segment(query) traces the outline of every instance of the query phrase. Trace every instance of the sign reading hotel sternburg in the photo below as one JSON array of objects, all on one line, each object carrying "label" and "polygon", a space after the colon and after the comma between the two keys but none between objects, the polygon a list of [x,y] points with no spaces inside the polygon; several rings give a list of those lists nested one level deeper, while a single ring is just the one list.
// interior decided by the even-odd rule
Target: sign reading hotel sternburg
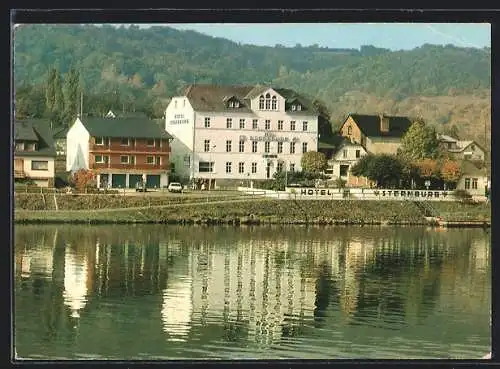
[{"label": "sign reading hotel sternburg", "polygon": [[[416,190],[364,190],[361,192],[355,192],[349,194],[349,197],[356,198],[395,198],[430,199],[446,199],[451,195],[446,191],[438,191]],[[343,190],[331,189],[301,188],[296,194],[310,196],[334,196],[344,192]],[[345,192],[349,193],[347,189]]]},{"label": "sign reading hotel sternburg", "polygon": [[[283,137],[277,136],[274,133],[270,132],[265,132],[264,136],[249,136],[250,141],[271,141],[284,142],[288,142],[291,140],[287,137]],[[247,136],[241,135],[239,140],[245,140]],[[292,141],[294,142],[298,141],[298,139],[293,137]]]}]

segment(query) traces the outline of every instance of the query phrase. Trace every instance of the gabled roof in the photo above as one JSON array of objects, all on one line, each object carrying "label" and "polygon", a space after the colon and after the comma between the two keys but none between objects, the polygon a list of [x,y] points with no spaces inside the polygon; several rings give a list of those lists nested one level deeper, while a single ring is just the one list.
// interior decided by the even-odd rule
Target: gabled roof
[{"label": "gabled roof", "polygon": [[384,115],[384,117],[389,119],[389,132],[382,132],[380,129],[380,115],[349,114],[346,120],[350,117],[354,120],[362,132],[368,137],[402,137],[406,132],[413,122],[410,118],[401,116],[390,116]]},{"label": "gabled roof", "polygon": [[[188,86],[185,91],[185,95],[189,100],[192,106],[195,111],[205,111],[235,112],[254,113],[250,108],[250,100],[262,93],[270,89],[275,91],[285,99],[285,109],[289,111],[289,103],[295,99],[299,100],[304,109],[300,111],[293,111],[294,114],[310,114],[315,111],[313,104],[305,97],[290,89],[276,88],[270,86],[226,85],[215,85],[197,84]],[[239,108],[231,108],[226,106],[225,102],[233,96],[241,102]]]},{"label": "gabled roof", "polygon": [[32,156],[47,156],[52,157],[56,155],[50,124],[48,120],[36,119],[28,119],[24,120],[16,120],[14,123],[14,139],[17,141],[35,141],[37,144],[37,150],[33,151],[16,151],[15,155]]},{"label": "gabled roof", "polygon": [[[198,84],[196,85],[190,85],[186,91],[186,96],[189,100],[194,110],[199,111],[224,111],[252,113],[249,102],[245,101],[245,97],[253,87],[251,86],[235,86],[213,85]],[[233,96],[241,102],[239,108],[230,108],[226,106],[224,98]]]},{"label": "gabled roof", "polygon": [[69,129],[68,127],[58,127],[57,129],[53,129],[53,138],[56,139],[66,139],[67,133]]},{"label": "gabled roof", "polygon": [[444,142],[454,143],[458,141],[458,140],[450,136],[442,134],[438,134],[437,137],[439,141]]},{"label": "gabled roof", "polygon": [[82,123],[89,132],[90,135],[94,137],[134,138],[153,139],[172,139],[172,136],[169,134],[154,121],[147,119],[114,118],[89,118],[80,119]]},{"label": "gabled roof", "polygon": [[484,168],[479,167],[478,164],[467,160],[463,160],[461,163],[461,167],[463,175],[464,176],[476,175],[480,176],[485,174],[485,172]]}]

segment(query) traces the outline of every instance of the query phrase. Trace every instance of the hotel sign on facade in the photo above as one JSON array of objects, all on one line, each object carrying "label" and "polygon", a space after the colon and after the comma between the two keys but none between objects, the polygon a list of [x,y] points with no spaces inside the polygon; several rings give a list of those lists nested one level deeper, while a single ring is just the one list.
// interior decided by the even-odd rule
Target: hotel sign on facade
[{"label": "hotel sign on facade", "polygon": [[[289,137],[285,137],[277,136],[274,133],[270,132],[265,132],[264,136],[249,136],[249,140],[252,141],[263,141],[284,142],[289,142],[290,140]],[[245,141],[247,137],[243,135],[240,135],[239,139]],[[294,142],[295,142],[299,141],[299,139],[295,137],[290,141]]]},{"label": "hotel sign on facade", "polygon": [[343,198],[373,200],[395,200],[410,199],[413,201],[454,201],[455,199],[452,193],[447,191],[413,190],[391,189],[331,189],[309,188],[294,188],[294,192],[297,196],[304,197],[332,199]]}]

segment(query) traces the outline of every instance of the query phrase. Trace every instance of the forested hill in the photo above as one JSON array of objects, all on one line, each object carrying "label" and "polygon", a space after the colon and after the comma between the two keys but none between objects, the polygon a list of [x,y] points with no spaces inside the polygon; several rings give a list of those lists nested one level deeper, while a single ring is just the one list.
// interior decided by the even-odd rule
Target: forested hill
[{"label": "forested hill", "polygon": [[[480,103],[489,102],[491,52],[489,48],[482,49],[427,45],[408,51],[392,51],[364,45],[361,49],[334,49],[315,46],[271,47],[243,45],[220,38],[215,38],[191,31],[181,31],[161,26],[142,29],[136,26],[124,27],[81,25],[22,25],[14,32],[14,75],[16,86],[44,84],[49,69],[55,65],[63,75],[72,66],[79,70],[86,94],[119,94],[124,102],[148,95],[161,101],[181,91],[187,83],[243,84],[268,83],[277,86],[293,88],[323,101],[332,114],[332,120],[336,121],[353,109],[369,112],[384,110],[388,113],[407,114],[400,108],[410,99],[418,97],[432,98],[446,96],[473,96]],[[418,108],[420,114],[437,122],[462,124],[456,118],[456,108],[448,102],[447,108],[437,107],[433,113]],[[158,104],[159,111],[165,107]]]}]

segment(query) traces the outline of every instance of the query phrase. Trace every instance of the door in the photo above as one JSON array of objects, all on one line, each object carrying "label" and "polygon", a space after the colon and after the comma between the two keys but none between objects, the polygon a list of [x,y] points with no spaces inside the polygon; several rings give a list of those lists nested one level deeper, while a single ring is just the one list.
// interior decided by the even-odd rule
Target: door
[{"label": "door", "polygon": [[149,188],[160,188],[160,175],[147,175],[146,182],[146,187]]},{"label": "door", "polygon": [[269,162],[268,161],[266,168],[266,178],[270,178],[271,167],[271,163]]},{"label": "door", "polygon": [[142,182],[142,176],[141,174],[135,175],[137,174],[130,174],[129,177],[129,188],[136,188],[136,184]]},{"label": "door", "polygon": [[22,177],[24,174],[24,163],[23,159],[15,159],[14,167],[14,171],[15,177]]},{"label": "door", "polygon": [[124,174],[113,174],[112,177],[112,187],[115,188],[125,188],[126,182],[126,175]]}]

